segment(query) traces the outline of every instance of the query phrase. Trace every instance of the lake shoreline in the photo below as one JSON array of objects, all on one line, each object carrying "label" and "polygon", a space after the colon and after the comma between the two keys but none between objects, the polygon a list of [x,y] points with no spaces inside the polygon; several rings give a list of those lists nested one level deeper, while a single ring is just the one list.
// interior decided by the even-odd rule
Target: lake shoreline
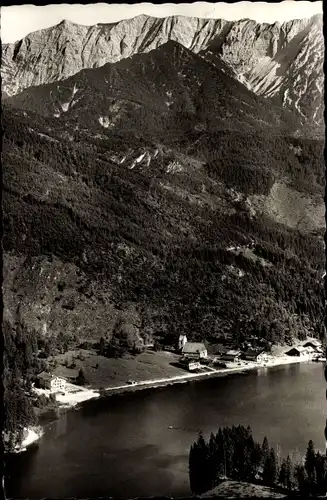
[{"label": "lake shoreline", "polygon": [[[221,378],[236,375],[243,375],[254,371],[267,370],[271,368],[294,364],[313,362],[310,358],[303,357],[293,358],[282,356],[277,356],[263,365],[256,363],[249,363],[246,365],[216,369],[211,368],[202,373],[188,373],[178,376],[161,379],[154,379],[137,382],[134,385],[128,384],[120,386],[111,386],[102,390],[98,390],[91,387],[86,387],[82,389],[79,386],[77,393],[57,397],[59,404],[56,417],[52,421],[59,419],[62,413],[73,409],[77,410],[82,407],[85,403],[101,398],[102,399],[111,396],[120,395],[148,389],[154,389],[160,387],[167,387],[173,385],[201,381],[211,378]],[[26,451],[28,447],[38,442],[44,434],[44,430],[50,422],[48,422],[44,425],[40,424],[41,431],[35,434],[34,427],[27,429],[30,439],[33,435],[32,441],[21,446],[18,453]]]},{"label": "lake shoreline", "polygon": [[24,429],[25,433],[25,435],[20,445],[16,445],[12,451],[6,451],[5,449],[5,454],[19,454],[28,450],[26,449],[37,443],[43,435],[44,433],[44,427],[40,424],[36,426],[32,426]]},{"label": "lake shoreline", "polygon": [[[245,372],[243,376],[228,376],[196,383],[145,389],[141,392],[118,394],[111,398],[100,397],[97,401],[86,403],[72,411],[64,409],[59,419],[49,415],[44,419],[45,431],[38,444],[29,448],[26,452],[10,458],[7,463],[8,477],[11,498],[21,496],[33,498],[40,495],[79,496],[83,490],[93,491],[92,477],[99,477],[96,494],[126,497],[148,496],[154,493],[182,498],[189,495],[188,458],[189,449],[201,430],[205,439],[209,439],[210,433],[227,426],[251,426],[256,440],[261,443],[266,434],[269,440],[269,445],[278,449],[279,456],[285,458],[289,453],[296,462],[305,454],[310,437],[318,450],[324,449],[323,430],[325,422],[323,418],[325,380],[323,376],[323,364],[311,362]],[[17,487],[14,475],[19,473],[26,480]],[[48,466],[50,462],[54,473],[47,482]],[[298,418],[304,432],[298,433]]]},{"label": "lake shoreline", "polygon": [[109,386],[100,390],[90,387],[80,388],[77,394],[58,396],[57,400],[60,404],[59,408],[73,408],[77,409],[86,402],[101,397],[105,397],[113,395],[117,395],[160,387],[164,387],[177,384],[188,383],[194,381],[200,381],[210,378],[219,378],[243,374],[261,369],[265,370],[276,367],[307,362],[312,362],[310,358],[304,357],[294,358],[282,356],[276,357],[266,364],[251,363],[217,369],[205,367],[203,368],[207,370],[200,373],[186,373],[182,375],[174,376],[158,379],[152,379],[136,382],[133,384],[126,384],[118,386]]},{"label": "lake shoreline", "polygon": [[277,357],[269,363],[262,365],[255,363],[250,363],[246,365],[216,369],[212,369],[203,373],[189,374],[173,377],[168,377],[164,379],[142,381],[134,384],[136,385],[126,385],[115,387],[109,387],[104,389],[100,394],[107,396],[121,394],[159,387],[163,387],[173,385],[180,383],[188,383],[194,381],[201,381],[210,378],[220,378],[227,377],[231,375],[238,375],[260,370],[265,370],[276,367],[293,364],[313,362],[308,358],[293,358],[293,359],[282,357]]}]

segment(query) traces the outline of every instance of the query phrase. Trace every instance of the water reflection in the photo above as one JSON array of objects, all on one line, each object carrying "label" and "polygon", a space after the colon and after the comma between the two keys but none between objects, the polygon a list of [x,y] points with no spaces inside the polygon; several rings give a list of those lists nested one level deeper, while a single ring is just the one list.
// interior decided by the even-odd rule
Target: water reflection
[{"label": "water reflection", "polygon": [[51,427],[53,431],[55,438],[57,439],[61,436],[67,433],[67,413],[64,413],[60,418],[51,424]]}]

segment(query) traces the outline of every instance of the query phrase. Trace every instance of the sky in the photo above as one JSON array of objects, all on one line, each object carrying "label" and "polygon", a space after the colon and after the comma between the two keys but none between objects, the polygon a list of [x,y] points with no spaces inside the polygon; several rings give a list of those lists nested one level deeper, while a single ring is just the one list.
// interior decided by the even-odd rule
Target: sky
[{"label": "sky", "polygon": [[287,1],[271,3],[259,2],[216,3],[200,2],[185,4],[174,4],[168,3],[157,5],[149,3],[129,4],[110,4],[102,3],[85,5],[73,4],[60,4],[43,6],[27,5],[1,7],[1,37],[2,43],[9,43],[19,40],[31,32],[55,25],[65,19],[79,24],[92,25],[99,23],[108,23],[130,18],[141,14],[145,14],[156,17],[163,17],[171,15],[181,15],[208,18],[220,18],[232,21],[247,18],[262,22],[273,23],[277,21],[282,22],[294,19],[305,18],[322,12],[322,1],[303,1],[287,0]]}]

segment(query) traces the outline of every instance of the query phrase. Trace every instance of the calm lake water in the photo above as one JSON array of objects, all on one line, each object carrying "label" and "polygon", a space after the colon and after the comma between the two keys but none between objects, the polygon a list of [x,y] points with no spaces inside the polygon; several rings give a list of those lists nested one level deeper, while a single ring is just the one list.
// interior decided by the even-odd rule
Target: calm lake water
[{"label": "calm lake water", "polygon": [[49,425],[38,447],[13,458],[7,465],[6,490],[7,497],[33,498],[52,497],[122,496],[126,497],[160,495],[182,496],[190,494],[188,474],[188,454],[191,443],[196,439],[198,430],[202,430],[206,437],[220,426],[251,425],[255,439],[261,441],[267,435],[270,445],[281,447],[281,454],[294,453],[304,453],[309,439],[313,439],[317,448],[324,449],[324,438],[323,433],[327,411],[325,396],[325,385],[322,362],[309,364],[290,365],[246,374],[176,385],[158,389],[142,391],[86,403],[80,410],[69,412],[59,420]]}]

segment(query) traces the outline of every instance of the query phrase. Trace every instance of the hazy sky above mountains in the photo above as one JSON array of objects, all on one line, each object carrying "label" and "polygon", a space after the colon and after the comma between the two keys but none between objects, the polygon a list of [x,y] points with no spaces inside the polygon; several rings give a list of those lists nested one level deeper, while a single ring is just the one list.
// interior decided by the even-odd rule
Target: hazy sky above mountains
[{"label": "hazy sky above mountains", "polygon": [[322,1],[315,2],[290,0],[276,3],[255,2],[219,3],[198,2],[186,4],[174,4],[168,3],[157,5],[149,3],[129,4],[108,4],[104,3],[85,5],[72,5],[66,4],[41,6],[29,5],[1,7],[1,38],[3,43],[8,43],[16,41],[34,31],[56,25],[65,18],[78,24],[91,25],[99,23],[108,23],[130,18],[142,14],[146,14],[155,17],[165,17],[171,15],[179,15],[209,18],[220,18],[232,21],[247,18],[262,22],[272,23],[276,21],[282,22],[300,18],[306,18],[322,12]]}]

